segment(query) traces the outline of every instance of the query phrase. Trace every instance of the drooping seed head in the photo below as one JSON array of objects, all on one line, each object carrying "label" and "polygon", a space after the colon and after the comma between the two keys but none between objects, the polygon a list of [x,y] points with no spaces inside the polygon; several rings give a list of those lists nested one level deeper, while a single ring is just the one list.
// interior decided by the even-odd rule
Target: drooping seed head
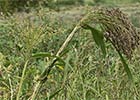
[{"label": "drooping seed head", "polygon": [[118,9],[111,8],[113,9],[102,8],[101,8],[94,10],[91,14],[90,12],[87,22],[88,24],[92,22],[99,24],[100,24],[101,27],[104,32],[104,36],[105,36],[107,40],[111,41],[111,42],[114,46],[116,49],[117,50],[121,51],[123,53],[129,58],[133,57],[132,56],[132,53],[135,48],[139,45],[139,42],[140,38],[136,29],[133,25],[129,20],[129,19],[126,14],[125,14],[117,8]]}]

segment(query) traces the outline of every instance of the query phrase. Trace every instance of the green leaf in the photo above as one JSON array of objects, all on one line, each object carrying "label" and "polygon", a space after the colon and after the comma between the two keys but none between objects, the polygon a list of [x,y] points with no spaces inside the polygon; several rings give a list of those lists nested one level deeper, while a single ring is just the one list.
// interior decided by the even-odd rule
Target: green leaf
[{"label": "green leaf", "polygon": [[101,49],[104,57],[106,56],[106,52],[104,40],[103,32],[100,31],[86,24],[85,23],[83,27],[82,25],[83,28],[91,31],[92,33],[93,38],[95,42]]},{"label": "green leaf", "polygon": [[64,64],[66,63],[63,61],[64,60],[59,57],[51,54],[51,53],[44,52],[40,52],[38,53],[32,54],[32,57],[35,58],[40,58],[44,57],[42,58],[46,57],[50,57],[58,59],[56,60]]},{"label": "green leaf", "polygon": [[51,95],[44,100],[50,100],[60,92],[63,88],[61,88],[59,89]]},{"label": "green leaf", "polygon": [[120,57],[122,63],[124,67],[124,69],[126,72],[129,80],[133,81],[133,78],[130,70],[127,63],[126,62],[124,58],[120,52],[119,50],[118,53]]}]

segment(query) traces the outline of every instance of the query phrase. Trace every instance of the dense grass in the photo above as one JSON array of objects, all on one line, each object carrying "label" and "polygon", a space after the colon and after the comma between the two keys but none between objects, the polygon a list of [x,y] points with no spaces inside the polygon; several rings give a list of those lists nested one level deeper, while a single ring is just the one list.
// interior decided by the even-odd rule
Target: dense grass
[{"label": "dense grass", "polygon": [[[2,16],[0,19],[0,69],[0,100],[7,100],[9,99],[14,100],[19,97],[17,96],[18,92],[21,100],[27,100],[31,96],[33,92],[39,76],[51,61],[54,57],[47,57],[43,58],[31,59],[30,58],[33,53],[43,52],[47,52],[55,55],[66,38],[78,22],[79,20],[87,11],[85,8],[81,8],[67,11],[62,11],[58,12],[52,11],[43,8],[37,11],[30,12],[29,14],[23,13],[17,13],[9,17]],[[44,100],[60,89],[62,90],[52,98],[55,100],[140,100],[140,84],[139,86],[140,78],[140,71],[139,67],[140,63],[140,50],[137,48],[131,61],[127,60],[130,69],[133,75],[134,79],[134,83],[131,83],[128,78],[121,63],[119,56],[111,44],[106,40],[107,55],[104,59],[101,51],[95,43],[92,38],[90,31],[80,29],[76,34],[68,46],[64,50],[62,59],[64,60],[65,64],[58,63],[52,70],[49,75],[47,81],[41,88],[37,96],[36,100]],[[21,80],[23,73],[23,68],[27,67],[25,71],[25,75],[22,81]],[[137,26],[140,23],[135,23],[134,17],[132,19]],[[22,86],[19,92],[19,86],[22,82]],[[82,9],[82,14],[78,11]],[[27,63],[28,59],[30,59],[29,62]]]}]

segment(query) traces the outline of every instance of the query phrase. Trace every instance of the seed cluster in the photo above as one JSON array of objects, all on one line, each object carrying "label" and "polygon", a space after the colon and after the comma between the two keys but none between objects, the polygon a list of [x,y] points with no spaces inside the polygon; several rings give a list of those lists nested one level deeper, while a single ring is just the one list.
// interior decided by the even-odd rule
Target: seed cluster
[{"label": "seed cluster", "polygon": [[104,36],[105,36],[107,40],[111,41],[115,48],[120,51],[124,53],[128,58],[131,58],[133,50],[139,45],[139,42],[140,38],[136,29],[129,20],[126,14],[125,14],[117,8],[118,9],[114,8],[116,9],[112,8],[112,9],[103,8],[99,8],[101,9],[96,9],[91,15],[90,13],[90,18],[89,16],[88,20],[95,20],[93,21],[101,25],[101,27],[104,31]]}]

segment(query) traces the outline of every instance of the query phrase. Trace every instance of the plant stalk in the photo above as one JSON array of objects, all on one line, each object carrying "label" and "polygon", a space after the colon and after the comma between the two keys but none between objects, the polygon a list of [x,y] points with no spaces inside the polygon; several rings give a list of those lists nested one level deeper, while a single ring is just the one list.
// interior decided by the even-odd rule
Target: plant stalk
[{"label": "plant stalk", "polygon": [[[54,65],[57,60],[58,59],[54,58],[50,66],[45,69],[45,70],[41,75],[41,76],[44,75],[46,76],[42,79],[44,80],[39,80],[34,89],[34,91],[30,99],[31,100],[35,100],[36,96],[37,96],[38,92],[40,89],[42,84],[47,81],[47,78],[50,72]],[[56,56],[59,56],[68,44],[73,37],[75,33],[79,30],[81,26],[78,24],[77,24],[75,28],[73,30],[69,35],[58,51],[56,54]]]},{"label": "plant stalk", "polygon": [[[30,100],[35,100],[36,97],[43,83],[47,81],[48,77],[48,76],[50,72],[54,66],[54,65],[57,60],[57,58],[54,58],[51,63],[43,72],[40,76],[41,80],[38,81],[34,89],[33,93],[29,99]],[[68,36],[65,41],[60,48],[56,54],[56,56],[59,56],[68,44],[71,40],[75,34],[81,27],[81,23],[82,23],[86,20],[89,15],[90,14],[85,14],[87,15],[83,17],[79,22]]]}]

